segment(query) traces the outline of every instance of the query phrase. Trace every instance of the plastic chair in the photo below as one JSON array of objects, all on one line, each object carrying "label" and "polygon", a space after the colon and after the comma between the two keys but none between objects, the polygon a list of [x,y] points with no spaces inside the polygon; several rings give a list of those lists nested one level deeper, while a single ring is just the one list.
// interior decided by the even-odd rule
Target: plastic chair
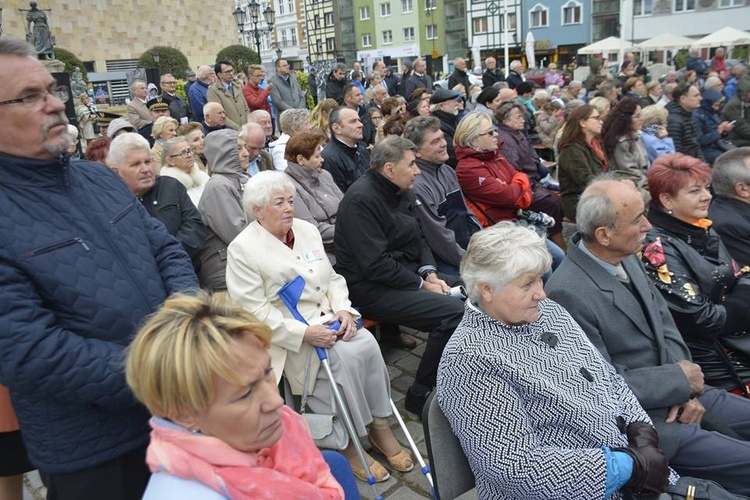
[{"label": "plastic chair", "polygon": [[429,397],[424,407],[422,419],[427,450],[433,476],[435,497],[441,500],[450,500],[457,499],[466,500],[478,498],[475,486],[475,479],[458,439],[453,433],[449,423],[439,406],[435,390]]}]

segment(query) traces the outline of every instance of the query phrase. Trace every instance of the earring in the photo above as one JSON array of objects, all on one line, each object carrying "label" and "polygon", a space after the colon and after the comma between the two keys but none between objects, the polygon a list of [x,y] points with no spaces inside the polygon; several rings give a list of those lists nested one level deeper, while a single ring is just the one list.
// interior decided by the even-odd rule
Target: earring
[{"label": "earring", "polygon": [[189,429],[191,433],[196,434],[200,433],[200,429],[196,429],[198,428],[194,429]]},{"label": "earring", "polygon": [[673,214],[673,210],[669,209],[668,208],[667,213],[671,215]]}]

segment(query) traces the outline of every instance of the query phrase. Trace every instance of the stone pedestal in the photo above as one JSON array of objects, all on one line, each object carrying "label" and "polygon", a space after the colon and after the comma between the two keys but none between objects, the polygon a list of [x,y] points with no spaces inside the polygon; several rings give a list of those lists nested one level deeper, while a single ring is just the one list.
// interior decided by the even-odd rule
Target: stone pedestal
[{"label": "stone pedestal", "polygon": [[65,71],[65,64],[58,60],[40,60],[40,62],[47,70],[49,72],[53,74],[56,73],[61,73]]}]

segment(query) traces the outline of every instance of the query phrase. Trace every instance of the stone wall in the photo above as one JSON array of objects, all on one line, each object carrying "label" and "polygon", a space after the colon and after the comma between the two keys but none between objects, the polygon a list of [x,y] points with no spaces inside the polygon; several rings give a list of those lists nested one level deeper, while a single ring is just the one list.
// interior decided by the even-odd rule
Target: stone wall
[{"label": "stone wall", "polygon": [[[97,71],[106,71],[105,60],[128,59],[137,59],[149,48],[155,45],[164,45],[179,48],[187,57],[192,67],[202,64],[213,64],[217,52],[225,46],[238,43],[237,29],[232,14],[234,7],[232,0],[179,0],[159,3],[148,0],[135,0],[115,2],[101,2],[94,0],[38,0],[39,9],[53,9],[46,14],[58,46],[71,51],[84,61],[95,61]],[[3,10],[3,36],[25,39],[25,13],[17,9],[29,9],[28,1],[16,0],[6,0]]]}]

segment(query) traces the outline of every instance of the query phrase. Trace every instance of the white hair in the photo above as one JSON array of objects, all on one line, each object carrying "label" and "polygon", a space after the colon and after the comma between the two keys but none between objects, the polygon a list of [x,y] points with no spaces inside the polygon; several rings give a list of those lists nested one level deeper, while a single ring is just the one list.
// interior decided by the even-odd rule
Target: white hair
[{"label": "white hair", "polygon": [[280,171],[275,171],[269,170],[260,172],[249,179],[245,185],[242,202],[243,207],[246,213],[252,214],[254,209],[259,208],[263,208],[269,204],[275,192],[284,190],[287,194],[293,195],[297,192],[289,176]]},{"label": "white hair", "polygon": [[520,226],[510,221],[501,221],[493,226],[473,234],[460,267],[461,276],[465,282],[469,300],[476,301],[480,300],[479,282],[487,283],[496,292],[528,272],[541,275],[550,270],[552,258],[546,246],[545,239],[539,236],[533,228]]},{"label": "white hair", "polygon": [[138,133],[125,133],[114,138],[110,146],[107,158],[107,165],[120,166],[124,160],[126,153],[133,150],[144,149],[148,151],[151,149],[148,141]]}]

